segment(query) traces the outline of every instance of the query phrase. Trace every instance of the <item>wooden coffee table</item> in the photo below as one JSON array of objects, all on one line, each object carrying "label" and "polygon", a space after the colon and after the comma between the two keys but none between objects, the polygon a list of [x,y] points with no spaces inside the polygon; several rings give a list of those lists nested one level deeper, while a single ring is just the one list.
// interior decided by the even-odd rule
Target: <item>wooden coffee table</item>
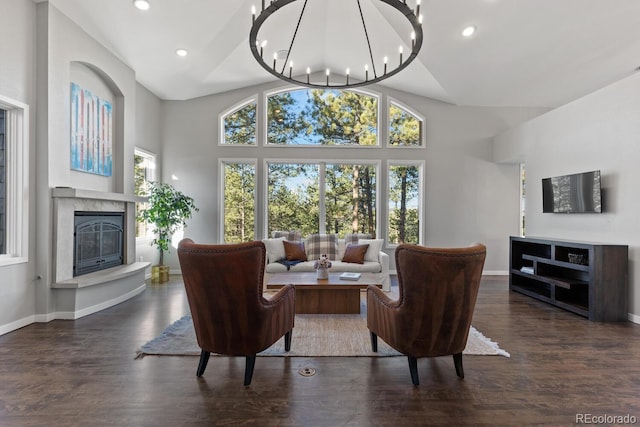
[{"label": "wooden coffee table", "polygon": [[295,285],[296,293],[295,310],[296,314],[355,314],[360,313],[360,291],[370,285],[382,287],[379,273],[361,273],[361,277],[357,281],[339,279],[340,273],[330,273],[328,279],[316,279],[316,272],[289,272],[287,273],[275,273],[268,279],[267,290],[276,290],[287,284]]}]

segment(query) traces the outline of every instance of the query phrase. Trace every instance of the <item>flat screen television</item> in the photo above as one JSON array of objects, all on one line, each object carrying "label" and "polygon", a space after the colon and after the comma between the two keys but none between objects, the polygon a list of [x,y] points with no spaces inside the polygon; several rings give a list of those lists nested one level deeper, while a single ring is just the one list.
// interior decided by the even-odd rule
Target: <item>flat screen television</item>
[{"label": "flat screen television", "polygon": [[601,179],[600,170],[547,178],[542,179],[543,213],[602,213],[601,192]]}]

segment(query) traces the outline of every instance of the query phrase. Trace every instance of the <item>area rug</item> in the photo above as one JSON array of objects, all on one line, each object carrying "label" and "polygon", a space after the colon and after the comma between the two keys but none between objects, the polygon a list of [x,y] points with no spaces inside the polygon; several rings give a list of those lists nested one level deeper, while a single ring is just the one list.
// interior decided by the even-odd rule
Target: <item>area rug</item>
[{"label": "area rug", "polygon": [[[269,348],[258,354],[260,356],[317,357],[321,356],[346,357],[370,356],[368,357],[402,356],[398,352],[390,347],[382,340],[378,338],[378,353],[371,352],[370,334],[366,326],[366,318],[360,315],[332,315],[297,314],[293,331],[290,352],[284,352],[284,339],[282,338]],[[199,356],[201,351],[197,344],[191,316],[186,315],[165,329],[162,334],[143,345],[136,353],[136,359],[146,355]],[[494,342],[472,327],[463,355],[498,355],[510,357],[509,353],[502,349]]]}]

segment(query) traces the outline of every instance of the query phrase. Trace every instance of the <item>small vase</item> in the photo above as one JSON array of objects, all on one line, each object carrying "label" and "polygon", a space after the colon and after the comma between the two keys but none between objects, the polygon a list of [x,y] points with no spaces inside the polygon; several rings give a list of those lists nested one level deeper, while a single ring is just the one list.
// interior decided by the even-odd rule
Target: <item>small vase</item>
[{"label": "small vase", "polygon": [[317,279],[328,279],[328,269],[323,267],[320,267],[316,269],[317,275]]}]

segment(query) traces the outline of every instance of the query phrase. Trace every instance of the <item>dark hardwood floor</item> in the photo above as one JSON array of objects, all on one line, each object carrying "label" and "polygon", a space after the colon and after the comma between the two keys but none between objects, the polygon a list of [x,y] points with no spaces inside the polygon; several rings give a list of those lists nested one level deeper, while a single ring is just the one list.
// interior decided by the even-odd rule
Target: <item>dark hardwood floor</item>
[{"label": "dark hardwood floor", "polygon": [[[511,358],[496,356],[464,356],[465,380],[457,379],[451,357],[418,360],[421,385],[412,386],[406,357],[374,358],[292,358],[258,357],[251,386],[243,387],[244,358],[212,357],[202,379],[195,378],[198,357],[149,356],[134,361],[135,350],[185,313],[188,307],[181,281],[175,276],[167,285],[150,284],[144,293],[122,304],[75,321],[56,320],[46,324],[34,324],[0,337],[0,426],[178,426],[221,425],[354,426],[385,425],[575,425],[577,414],[620,416],[629,415],[640,419],[640,326],[629,322],[608,324],[590,322],[578,316],[508,290],[507,277],[484,277],[473,322],[474,326],[511,353]],[[316,376],[302,377],[297,371],[305,366],[317,369]]]}]

